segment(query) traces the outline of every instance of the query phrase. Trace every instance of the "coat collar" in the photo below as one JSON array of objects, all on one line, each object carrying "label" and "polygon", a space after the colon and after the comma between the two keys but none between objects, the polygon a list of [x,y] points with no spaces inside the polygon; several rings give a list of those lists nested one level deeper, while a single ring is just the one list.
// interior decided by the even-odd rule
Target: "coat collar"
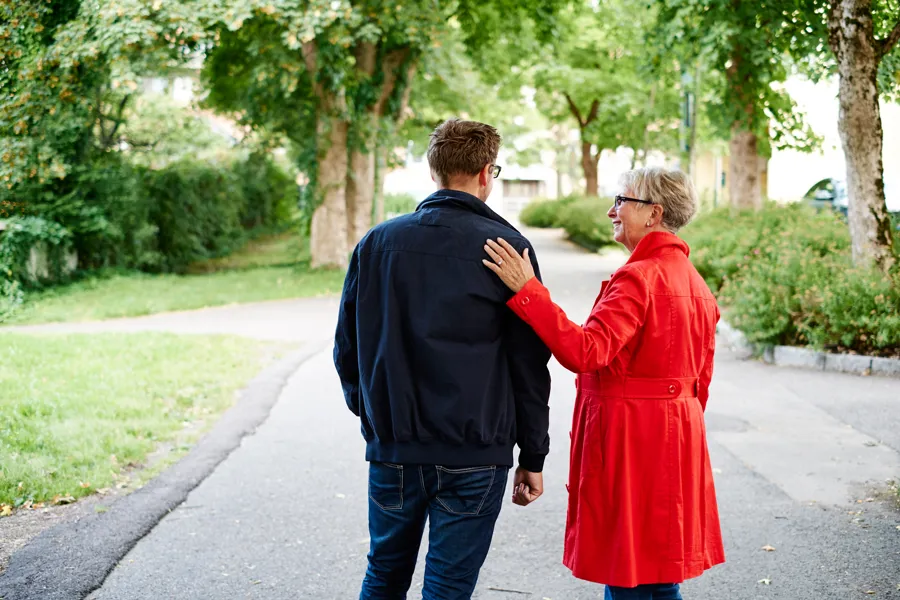
[{"label": "coat collar", "polygon": [[640,241],[634,251],[628,259],[627,264],[649,258],[665,250],[672,249],[677,249],[689,257],[690,251],[688,244],[676,235],[668,232],[650,232]]},{"label": "coat collar", "polygon": [[478,198],[465,192],[448,189],[441,189],[431,195],[418,205],[416,212],[431,208],[454,208],[474,213],[499,223],[518,233],[517,229]]}]

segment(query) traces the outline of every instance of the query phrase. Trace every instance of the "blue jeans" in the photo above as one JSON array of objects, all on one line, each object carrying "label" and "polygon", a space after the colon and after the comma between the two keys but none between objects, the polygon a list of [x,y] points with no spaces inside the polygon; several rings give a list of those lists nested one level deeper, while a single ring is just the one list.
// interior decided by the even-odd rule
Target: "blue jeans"
[{"label": "blue jeans", "polygon": [[632,588],[627,588],[611,586],[606,586],[605,600],[682,600],[678,584],[648,584],[639,586]]},{"label": "blue jeans", "polygon": [[494,466],[462,468],[448,468],[440,466],[399,465],[371,462],[369,474],[369,517],[370,547],[367,570],[359,600],[404,600],[411,583],[426,520],[430,522],[429,541],[422,594],[423,600],[465,600],[471,598],[481,568],[489,550],[496,520],[501,509],[509,468]]}]

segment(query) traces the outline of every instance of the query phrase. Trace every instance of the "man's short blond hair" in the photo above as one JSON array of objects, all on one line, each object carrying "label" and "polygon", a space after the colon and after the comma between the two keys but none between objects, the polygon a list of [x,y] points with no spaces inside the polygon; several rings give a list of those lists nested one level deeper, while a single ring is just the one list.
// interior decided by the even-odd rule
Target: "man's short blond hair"
[{"label": "man's short blond hair", "polygon": [[698,209],[697,193],[690,177],[681,171],[655,167],[648,167],[629,171],[623,174],[620,181],[623,189],[634,195],[636,199],[649,200],[663,207],[662,225],[673,233],[678,231],[692,220]]}]

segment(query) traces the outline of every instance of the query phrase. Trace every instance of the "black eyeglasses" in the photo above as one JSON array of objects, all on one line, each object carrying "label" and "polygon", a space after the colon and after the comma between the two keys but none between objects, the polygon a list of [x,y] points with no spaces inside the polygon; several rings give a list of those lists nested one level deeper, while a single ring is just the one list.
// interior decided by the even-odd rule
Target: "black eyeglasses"
[{"label": "black eyeglasses", "polygon": [[495,165],[491,165],[491,171],[490,171],[494,179],[498,178],[501,172],[502,168],[501,166],[494,164]]},{"label": "black eyeglasses", "polygon": [[648,200],[644,200],[627,197],[619,195],[616,195],[614,201],[615,208],[618,210],[623,204],[623,203],[628,201],[642,204],[651,205],[655,203]]}]

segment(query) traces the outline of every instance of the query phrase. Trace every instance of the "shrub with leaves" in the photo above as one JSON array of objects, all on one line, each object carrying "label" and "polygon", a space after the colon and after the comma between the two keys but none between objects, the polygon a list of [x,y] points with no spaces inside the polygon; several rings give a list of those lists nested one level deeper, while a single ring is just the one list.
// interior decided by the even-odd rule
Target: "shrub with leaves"
[{"label": "shrub with leaves", "polygon": [[800,237],[810,234],[825,236],[813,243],[826,246],[822,253],[839,253],[849,249],[849,235],[845,225],[836,214],[825,211],[818,213],[805,205],[797,204],[782,206],[771,203],[759,211],[734,211],[727,207],[702,215],[679,234],[690,244],[692,262],[714,292],[718,292],[726,282],[759,256],[773,241],[785,236],[795,240],[797,244],[806,244]]},{"label": "shrub with leaves", "polygon": [[566,203],[560,212],[559,224],[566,232],[568,239],[590,250],[597,250],[606,246],[614,245],[612,224],[606,214],[613,201],[596,198],[579,198]]},{"label": "shrub with leaves", "polygon": [[878,270],[853,267],[846,223],[829,211],[816,212],[806,207],[794,205],[784,207],[769,205],[763,211],[732,214],[727,210],[717,211],[704,216],[685,230],[685,237],[691,244],[693,262],[718,296],[732,325],[743,331],[750,341],[763,344],[809,346],[823,350],[882,356],[900,356],[900,272],[886,276]]},{"label": "shrub with leaves", "polygon": [[527,226],[539,228],[552,228],[560,226],[560,217],[564,208],[575,200],[575,197],[571,196],[559,199],[536,199],[530,202],[521,212],[519,216],[520,221]]},{"label": "shrub with leaves", "polygon": [[569,196],[556,200],[534,200],[520,213],[520,220],[527,226],[543,228],[559,227],[565,229],[568,239],[588,249],[593,250],[614,244],[612,225],[606,214],[612,201],[592,197]]}]

